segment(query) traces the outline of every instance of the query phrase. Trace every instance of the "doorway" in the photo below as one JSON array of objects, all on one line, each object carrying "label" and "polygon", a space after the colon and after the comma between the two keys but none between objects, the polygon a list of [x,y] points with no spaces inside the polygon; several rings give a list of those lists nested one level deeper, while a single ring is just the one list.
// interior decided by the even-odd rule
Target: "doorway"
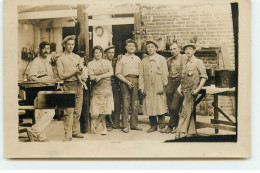
[{"label": "doorway", "polygon": [[116,57],[120,54],[125,54],[126,52],[126,48],[125,50],[126,43],[124,42],[128,39],[133,39],[134,24],[129,24],[127,25],[113,25],[112,28],[113,35],[112,44],[115,45],[115,57]]}]

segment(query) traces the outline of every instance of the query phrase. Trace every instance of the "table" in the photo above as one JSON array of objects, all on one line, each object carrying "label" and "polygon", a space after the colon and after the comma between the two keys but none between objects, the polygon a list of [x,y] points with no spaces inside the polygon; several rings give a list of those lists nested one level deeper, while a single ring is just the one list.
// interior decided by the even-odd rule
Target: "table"
[{"label": "table", "polygon": [[56,84],[54,83],[50,84],[46,84],[33,82],[20,82],[22,83],[18,83],[19,89],[19,94],[21,98],[24,102],[25,105],[33,105],[34,103],[34,99],[36,98],[39,91],[55,91],[56,89]]},{"label": "table", "polygon": [[[21,99],[20,98],[19,105],[19,110],[23,110],[27,112],[27,113],[32,119],[32,124],[36,123],[35,122],[34,109],[31,108],[34,106],[34,101],[39,91],[51,91],[62,90],[62,87],[63,81],[57,81],[54,83],[47,84],[45,83],[40,83],[29,81],[21,81],[23,82],[18,82],[19,90],[19,95]],[[60,119],[61,110],[57,110],[59,111],[58,115],[58,119]]]},{"label": "table", "polygon": [[[235,96],[235,87],[231,88],[217,88],[213,85],[210,86],[204,87],[203,87],[199,94],[200,94],[200,96],[196,101],[194,105],[194,108],[193,113],[195,116],[195,121],[196,119],[196,107],[200,102],[206,95],[212,95],[214,96],[214,100],[212,104],[212,105],[214,108],[214,119],[211,119],[211,123],[207,123],[197,122],[196,120],[196,129],[205,128],[213,128],[215,129],[215,133],[219,133],[219,129],[224,130],[235,132],[236,132],[236,129],[237,123],[232,120],[218,105],[218,96],[222,95],[223,96]],[[228,121],[219,120],[219,113],[223,115]]]}]

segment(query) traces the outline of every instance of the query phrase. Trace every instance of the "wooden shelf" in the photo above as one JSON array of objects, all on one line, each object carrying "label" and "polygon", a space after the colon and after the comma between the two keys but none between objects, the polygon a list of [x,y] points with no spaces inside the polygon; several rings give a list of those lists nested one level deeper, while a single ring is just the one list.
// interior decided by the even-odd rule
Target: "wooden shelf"
[{"label": "wooden shelf", "polygon": [[[207,58],[214,59],[216,59],[220,50],[220,47],[210,47],[208,48],[201,48],[201,49],[196,51],[195,56],[199,58],[201,57],[205,57],[206,54],[207,56]],[[157,53],[167,58],[172,56],[170,50],[165,50],[161,51],[157,51]],[[145,51],[137,51],[136,54],[138,56],[141,58],[142,58],[142,54],[149,54]],[[184,54],[183,50],[182,52],[181,50],[181,54]]]}]

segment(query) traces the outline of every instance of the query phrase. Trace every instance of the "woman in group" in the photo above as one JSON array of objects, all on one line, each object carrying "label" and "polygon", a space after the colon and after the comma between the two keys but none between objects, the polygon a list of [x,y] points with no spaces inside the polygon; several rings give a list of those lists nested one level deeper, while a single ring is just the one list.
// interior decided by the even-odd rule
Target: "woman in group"
[{"label": "woman in group", "polygon": [[95,134],[97,128],[101,121],[103,128],[103,132],[100,134],[105,135],[107,134],[106,120],[105,117],[108,116],[106,115],[111,116],[114,106],[113,96],[111,82],[111,76],[113,76],[113,69],[111,64],[107,59],[103,59],[103,51],[102,47],[97,45],[98,46],[93,47],[92,52],[92,57],[95,57],[92,61],[88,63],[89,77],[91,81],[92,90],[91,95],[91,99],[90,112],[92,116],[93,119],[94,117],[93,124],[94,128],[93,129]]}]

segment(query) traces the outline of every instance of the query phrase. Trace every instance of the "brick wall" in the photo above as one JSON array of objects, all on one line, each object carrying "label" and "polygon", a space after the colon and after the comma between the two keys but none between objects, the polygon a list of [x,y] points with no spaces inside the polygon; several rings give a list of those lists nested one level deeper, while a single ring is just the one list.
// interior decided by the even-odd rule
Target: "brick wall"
[{"label": "brick wall", "polygon": [[[141,4],[141,16],[142,24],[141,29],[146,29],[146,39],[150,39],[155,40],[160,37],[163,38],[165,43],[167,36],[175,36],[178,42],[183,45],[189,42],[191,38],[197,37],[199,46],[204,47],[216,47],[225,46],[227,51],[226,57],[228,57],[231,69],[235,69],[234,40],[232,20],[231,7],[230,3],[228,1],[224,1],[215,3],[211,1],[199,2],[201,3],[193,2],[185,4],[162,5],[150,4]],[[219,99],[219,107],[223,109],[227,114],[234,115],[235,111],[235,107],[232,101],[232,97],[221,96]],[[197,108],[197,113],[203,113],[203,109],[207,108],[206,114],[213,114],[213,108],[211,104],[213,100],[213,96],[209,96],[203,100]],[[218,69],[223,69],[222,61],[220,59],[220,66],[217,65],[216,57],[212,57],[212,55],[206,55],[201,58],[207,68]]]},{"label": "brick wall", "polygon": [[147,32],[147,39],[155,39],[155,37],[162,37],[165,41],[167,36],[173,36],[175,35],[179,43],[184,44],[189,42],[189,40],[197,36],[199,44],[204,47],[208,47],[225,46],[227,49],[227,54],[231,67],[231,69],[235,69],[234,46],[234,40],[232,20],[231,7],[230,3],[228,1],[224,1],[215,3],[211,1],[207,1],[199,3],[195,2],[191,4],[182,4],[166,5],[144,4],[141,5],[141,17],[143,25],[142,24],[141,29],[145,29]]}]

